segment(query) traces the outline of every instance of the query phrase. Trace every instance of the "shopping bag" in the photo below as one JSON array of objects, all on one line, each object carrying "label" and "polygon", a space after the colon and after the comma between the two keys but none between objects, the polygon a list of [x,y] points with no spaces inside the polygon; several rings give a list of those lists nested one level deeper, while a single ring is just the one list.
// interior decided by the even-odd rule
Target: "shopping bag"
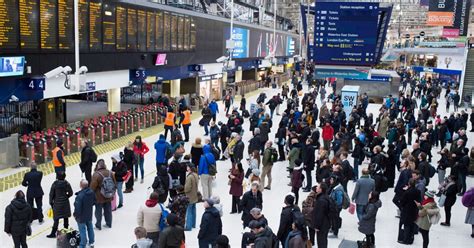
[{"label": "shopping bag", "polygon": [[53,218],[54,216],[53,210],[54,209],[50,208],[47,213],[48,218]]},{"label": "shopping bag", "polygon": [[122,177],[124,178],[122,178],[124,183],[127,183],[131,177],[132,175],[132,174],[131,170],[126,171],[128,172]]},{"label": "shopping bag", "polygon": [[355,204],[351,202],[348,209],[349,213],[352,215],[354,214],[356,209],[356,205]]},{"label": "shopping bag", "polygon": [[117,193],[116,193],[113,198],[112,202],[111,203],[111,207],[112,211],[115,211],[117,208],[117,197],[118,199]]}]

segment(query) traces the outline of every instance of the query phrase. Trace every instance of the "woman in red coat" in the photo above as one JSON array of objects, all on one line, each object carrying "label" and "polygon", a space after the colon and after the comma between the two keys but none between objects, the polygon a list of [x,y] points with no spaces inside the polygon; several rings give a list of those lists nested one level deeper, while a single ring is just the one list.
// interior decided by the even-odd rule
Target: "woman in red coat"
[{"label": "woman in red coat", "polygon": [[228,176],[229,180],[230,188],[229,194],[233,195],[232,196],[232,209],[231,214],[236,213],[240,213],[241,211],[239,206],[240,204],[240,198],[243,194],[243,188],[242,184],[244,176],[244,171],[242,167],[242,164],[240,162],[235,164],[231,171],[230,175]]},{"label": "woman in red coat", "polygon": [[324,149],[329,151],[330,149],[330,144],[333,139],[334,135],[334,130],[332,126],[331,126],[329,122],[326,122],[325,126],[322,129],[322,136],[324,145]]},{"label": "woman in red coat", "polygon": [[135,156],[135,160],[136,162],[134,167],[135,169],[135,180],[139,179],[138,178],[138,166],[140,169],[141,179],[141,183],[143,183],[144,173],[144,156],[147,152],[148,154],[149,149],[145,143],[142,140],[141,136],[136,136],[133,149]]}]

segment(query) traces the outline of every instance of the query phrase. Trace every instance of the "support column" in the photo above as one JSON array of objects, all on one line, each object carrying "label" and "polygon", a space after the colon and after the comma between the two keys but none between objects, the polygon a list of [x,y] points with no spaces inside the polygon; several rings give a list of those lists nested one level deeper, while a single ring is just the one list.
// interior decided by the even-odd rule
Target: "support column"
[{"label": "support column", "polygon": [[116,89],[111,89],[107,90],[107,95],[108,95],[107,99],[108,107],[108,112],[113,113],[120,112],[121,110],[121,95],[120,97],[121,89],[119,88],[114,88]]},{"label": "support column", "polygon": [[171,98],[175,98],[180,96],[180,79],[176,79],[174,80],[170,80],[170,96]]}]

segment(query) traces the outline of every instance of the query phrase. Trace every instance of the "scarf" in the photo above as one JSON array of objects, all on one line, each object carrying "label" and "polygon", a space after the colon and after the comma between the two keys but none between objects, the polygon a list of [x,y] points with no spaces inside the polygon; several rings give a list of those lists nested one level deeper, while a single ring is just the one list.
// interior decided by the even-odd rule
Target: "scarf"
[{"label": "scarf", "polygon": [[425,198],[427,199],[423,199],[422,204],[422,206],[424,206],[429,203],[434,202],[434,199],[432,198]]},{"label": "scarf", "polygon": [[150,207],[155,207],[158,203],[158,199],[154,200],[155,199],[149,199],[147,200],[146,200],[145,204],[146,206],[152,208]]}]

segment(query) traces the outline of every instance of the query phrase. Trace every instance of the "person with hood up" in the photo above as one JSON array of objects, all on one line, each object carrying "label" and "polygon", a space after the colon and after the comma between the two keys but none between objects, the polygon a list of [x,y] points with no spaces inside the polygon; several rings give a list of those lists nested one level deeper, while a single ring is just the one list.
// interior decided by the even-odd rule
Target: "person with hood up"
[{"label": "person with hood up", "polygon": [[425,191],[422,202],[415,202],[419,210],[418,215],[416,222],[423,239],[423,248],[428,248],[429,242],[429,231],[432,224],[437,224],[437,222],[441,218],[439,209],[434,199],[435,193],[434,191]]},{"label": "person with hood up", "polygon": [[200,176],[202,188],[202,194],[204,199],[208,198],[213,195],[212,194],[212,187],[213,175],[209,175],[209,166],[212,165],[216,165],[216,162],[214,156],[211,151],[211,147],[209,145],[205,145],[203,148],[203,154],[200,159],[199,164],[198,171],[198,175]]},{"label": "person with hood up", "polygon": [[165,136],[162,134],[160,134],[159,139],[154,145],[154,147],[156,151],[156,165],[157,169],[161,166],[167,165],[167,160],[171,157],[172,151],[171,145],[167,142]]},{"label": "person with hood up", "polygon": [[218,210],[213,206],[215,202],[211,199],[206,199],[204,202],[204,206],[205,210],[202,216],[201,220],[200,229],[198,234],[199,244],[199,248],[207,248],[211,245],[215,245],[218,236],[222,234],[222,223],[220,214]]},{"label": "person with hood up", "polygon": [[127,166],[124,161],[122,161],[120,154],[116,154],[112,156],[112,161],[113,165],[112,168],[112,172],[114,172],[114,176],[116,180],[117,185],[116,183],[118,197],[119,201],[117,208],[121,208],[123,205],[123,192],[122,190],[124,181],[123,177],[126,175],[127,171]]},{"label": "person with hood up", "polygon": [[20,190],[16,192],[15,197],[11,202],[5,209],[5,217],[4,230],[8,235],[12,237],[15,247],[16,248],[27,248],[26,237],[32,234],[27,232],[27,230],[32,220],[32,210],[30,206],[25,199],[25,194]]},{"label": "person with hood up", "polygon": [[63,171],[57,172],[57,180],[52,184],[49,196],[49,202],[53,210],[54,216],[54,222],[51,233],[46,237],[51,238],[56,238],[56,233],[58,229],[59,221],[61,218],[64,219],[64,228],[69,228],[69,223],[68,219],[71,215],[69,199],[73,194],[72,188],[68,181],[65,181],[66,175]]},{"label": "person with hood up", "polygon": [[294,204],[295,198],[291,192],[290,194],[286,195],[285,199],[284,200],[285,207],[283,207],[280,217],[280,221],[279,228],[277,233],[277,237],[280,242],[281,242],[283,247],[288,247],[284,245],[286,241],[289,233],[291,232],[292,228],[292,224],[294,220],[294,212],[301,212],[298,206]]},{"label": "person with hood up", "polygon": [[94,243],[95,239],[93,226],[92,221],[93,205],[94,207],[96,199],[94,193],[88,186],[88,181],[82,178],[80,185],[81,191],[77,192],[74,204],[74,211],[73,215],[77,222],[80,235],[80,241],[79,248],[85,248],[88,242],[89,247],[94,247]]},{"label": "person with hood up", "polygon": [[249,227],[252,231],[255,236],[254,244],[253,248],[263,248],[274,247],[273,240],[274,233],[268,225],[266,225],[260,221],[254,220],[253,220],[249,223]]},{"label": "person with hood up", "polygon": [[154,246],[158,245],[159,236],[161,231],[159,227],[162,211],[163,206],[159,202],[158,197],[158,193],[152,192],[148,200],[146,200],[145,204],[140,206],[137,215],[137,222],[138,226],[145,228],[146,232],[146,237],[152,240]]},{"label": "person with hood up", "polygon": [[359,225],[358,230],[362,233],[366,235],[366,241],[370,244],[370,248],[375,246],[375,235],[374,237],[376,222],[376,217],[378,210],[382,206],[382,202],[379,199],[379,192],[373,191],[369,195],[369,199],[367,204],[365,208],[359,221]]},{"label": "person with hood up", "polygon": [[166,221],[168,227],[164,229],[160,235],[158,245],[159,243],[158,247],[175,248],[180,248],[184,242],[185,240],[185,236],[183,227],[178,224],[179,220],[178,216],[172,213],[171,213],[167,216]]},{"label": "person with hood up", "polygon": [[153,183],[152,186],[153,190],[159,194],[159,203],[163,203],[167,200],[169,192],[170,180],[167,169],[165,166],[161,166],[158,170]]}]

